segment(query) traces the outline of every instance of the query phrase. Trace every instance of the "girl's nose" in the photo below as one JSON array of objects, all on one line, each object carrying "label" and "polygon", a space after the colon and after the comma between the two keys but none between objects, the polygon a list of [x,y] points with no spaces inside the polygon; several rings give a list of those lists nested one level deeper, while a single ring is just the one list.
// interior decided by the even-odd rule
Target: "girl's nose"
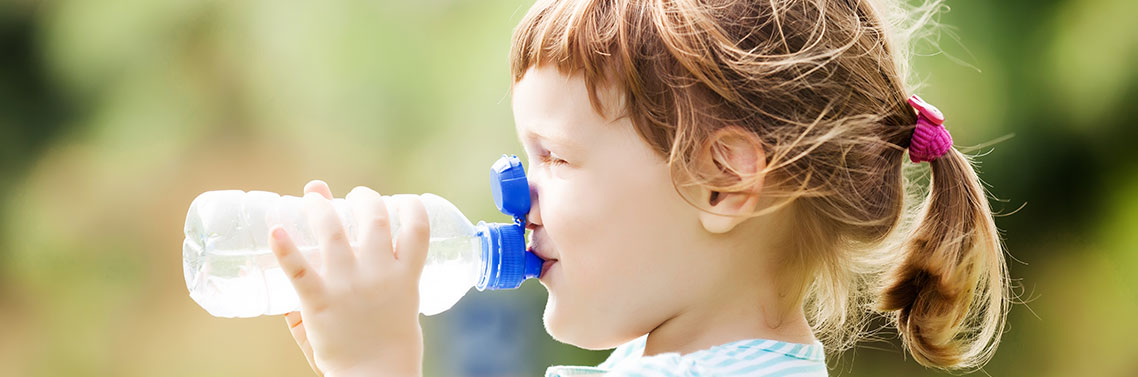
[{"label": "girl's nose", "polygon": [[531,198],[531,207],[526,219],[527,223],[526,228],[532,230],[542,225],[542,222],[539,208],[540,208],[538,192],[537,188],[533,181],[530,181],[530,185],[529,189]]}]

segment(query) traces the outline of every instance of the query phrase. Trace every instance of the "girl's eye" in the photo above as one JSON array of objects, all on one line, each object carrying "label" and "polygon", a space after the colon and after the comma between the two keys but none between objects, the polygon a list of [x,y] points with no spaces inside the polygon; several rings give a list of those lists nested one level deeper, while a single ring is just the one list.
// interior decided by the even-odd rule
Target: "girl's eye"
[{"label": "girl's eye", "polygon": [[561,159],[554,156],[550,154],[546,154],[541,157],[543,163],[547,165],[554,166],[562,165],[567,164],[567,161]]}]

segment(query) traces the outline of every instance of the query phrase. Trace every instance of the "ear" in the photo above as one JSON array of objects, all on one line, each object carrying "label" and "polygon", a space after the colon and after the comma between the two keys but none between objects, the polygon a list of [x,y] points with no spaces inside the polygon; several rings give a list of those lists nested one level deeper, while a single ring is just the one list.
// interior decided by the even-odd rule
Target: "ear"
[{"label": "ear", "polygon": [[758,205],[766,167],[766,156],[761,143],[754,134],[738,126],[728,126],[714,132],[709,139],[704,158],[706,169],[718,169],[710,172],[723,177],[713,181],[736,184],[746,181],[747,185],[732,191],[715,191],[705,187],[701,188],[699,198],[708,210],[699,212],[701,225],[710,233],[727,233],[744,221],[750,218]]}]

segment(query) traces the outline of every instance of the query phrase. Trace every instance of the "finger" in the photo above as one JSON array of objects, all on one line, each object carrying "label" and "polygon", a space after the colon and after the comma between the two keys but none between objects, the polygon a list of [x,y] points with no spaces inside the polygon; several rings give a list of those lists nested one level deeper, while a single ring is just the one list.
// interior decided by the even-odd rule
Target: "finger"
[{"label": "finger", "polygon": [[395,259],[419,276],[421,272],[425,261],[430,238],[429,220],[426,210],[419,197],[415,195],[398,195],[399,205],[400,227],[395,246]]},{"label": "finger", "polygon": [[355,257],[351,246],[347,238],[347,234],[338,213],[330,201],[320,194],[315,192],[307,192],[304,197],[305,211],[309,220],[309,224],[320,246],[323,255],[326,275],[326,279],[332,276],[342,276],[349,274],[355,270]]},{"label": "finger", "polygon": [[297,248],[282,226],[278,225],[272,228],[270,232],[270,246],[284,273],[290,280],[302,302],[311,305],[321,305],[324,298],[324,291],[323,282],[311,268],[304,256]]},{"label": "finger", "polygon": [[319,374],[321,373],[314,363],[314,355],[312,347],[307,337],[306,331],[300,311],[295,311],[286,314],[285,318],[291,334],[294,340],[303,353],[311,368]]},{"label": "finger", "polygon": [[389,214],[383,197],[375,191],[361,186],[353,189],[346,197],[352,209],[359,230],[358,235],[360,239],[358,245],[360,265],[370,268],[386,269],[393,264],[395,259],[393,253]]},{"label": "finger", "polygon": [[321,180],[312,180],[305,185],[304,189],[304,193],[314,192],[320,194],[324,197],[329,200],[333,199],[330,189],[327,183]]}]

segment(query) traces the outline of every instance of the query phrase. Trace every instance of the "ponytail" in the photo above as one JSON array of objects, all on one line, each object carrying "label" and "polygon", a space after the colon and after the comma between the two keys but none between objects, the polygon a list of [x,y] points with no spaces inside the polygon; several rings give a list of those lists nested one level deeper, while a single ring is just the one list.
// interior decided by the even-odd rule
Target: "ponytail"
[{"label": "ponytail", "polygon": [[944,155],[931,161],[930,191],[920,210],[918,222],[911,237],[904,242],[902,262],[887,275],[885,287],[879,299],[879,309],[895,313],[895,323],[904,345],[918,362],[926,366],[944,369],[967,369],[981,367],[994,353],[1002,332],[1008,305],[1007,274],[1001,245],[984,189],[968,157],[950,147]]}]

